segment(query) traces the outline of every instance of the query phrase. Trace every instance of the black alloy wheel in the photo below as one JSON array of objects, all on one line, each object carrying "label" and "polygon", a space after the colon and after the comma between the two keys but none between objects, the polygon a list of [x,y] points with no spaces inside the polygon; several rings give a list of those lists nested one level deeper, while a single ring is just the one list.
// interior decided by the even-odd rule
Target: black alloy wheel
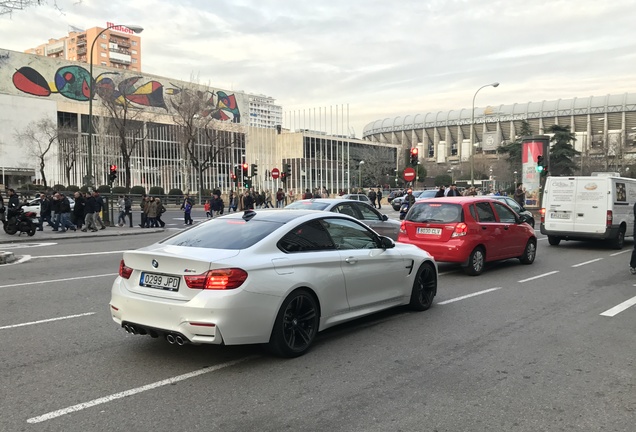
[{"label": "black alloy wheel", "polygon": [[429,263],[424,263],[419,269],[414,281],[414,284],[412,289],[411,298],[409,306],[413,309],[419,311],[424,311],[428,309],[432,306],[434,297],[435,297],[437,288],[437,275],[433,265]]},{"label": "black alloy wheel", "polygon": [[319,321],[319,314],[318,305],[314,297],[307,291],[302,289],[293,292],[283,303],[279,312],[272,331],[269,344],[271,350],[276,354],[283,357],[297,357],[304,354],[310,347],[318,331]]}]

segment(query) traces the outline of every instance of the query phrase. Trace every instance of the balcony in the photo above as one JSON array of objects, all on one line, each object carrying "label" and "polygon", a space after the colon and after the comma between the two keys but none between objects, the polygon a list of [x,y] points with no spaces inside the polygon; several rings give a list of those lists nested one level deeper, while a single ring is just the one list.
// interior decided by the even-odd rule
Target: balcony
[{"label": "balcony", "polygon": [[116,63],[128,65],[131,64],[131,61],[123,59],[117,58],[115,58],[111,57],[110,60],[112,63]]},{"label": "balcony", "polygon": [[78,55],[85,54],[86,54],[87,50],[86,47],[82,47],[84,48],[79,48],[77,49],[77,53]]},{"label": "balcony", "polygon": [[109,42],[123,47],[130,48],[131,44],[127,41],[115,39],[110,38]]}]

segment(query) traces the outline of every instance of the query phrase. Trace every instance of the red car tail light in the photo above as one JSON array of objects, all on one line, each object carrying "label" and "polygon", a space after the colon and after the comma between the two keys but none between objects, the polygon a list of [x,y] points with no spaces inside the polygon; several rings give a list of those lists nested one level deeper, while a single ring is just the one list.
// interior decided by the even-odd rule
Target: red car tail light
[{"label": "red car tail light", "polygon": [[240,287],[247,278],[248,274],[243,270],[239,268],[228,268],[224,269],[215,269],[199,275],[188,275],[184,276],[186,284],[189,288],[196,289],[208,289],[213,290],[234,289]]},{"label": "red car tail light", "polygon": [[545,223],[545,218],[546,210],[545,208],[541,208],[539,214],[540,212],[540,219],[541,223]]},{"label": "red car tail light", "polygon": [[125,263],[123,259],[120,262],[119,270],[119,274],[122,278],[129,279],[133,271],[133,269],[125,265]]},{"label": "red car tail light", "polygon": [[458,223],[455,227],[454,231],[450,237],[454,238],[467,235],[468,230],[468,226],[465,223],[461,222],[463,223]]},{"label": "red car tail light", "polygon": [[403,221],[400,227],[399,232],[401,234],[406,234],[406,223],[404,222]]},{"label": "red car tail light", "polygon": [[608,210],[606,216],[606,226],[609,227],[612,225],[613,221],[613,212],[610,210]]}]

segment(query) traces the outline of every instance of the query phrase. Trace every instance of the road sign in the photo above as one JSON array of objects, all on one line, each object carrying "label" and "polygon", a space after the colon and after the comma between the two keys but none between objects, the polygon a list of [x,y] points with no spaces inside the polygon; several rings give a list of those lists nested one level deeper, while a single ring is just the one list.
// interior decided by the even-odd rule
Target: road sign
[{"label": "road sign", "polygon": [[273,168],[271,172],[271,175],[273,179],[278,179],[280,174],[280,172],[278,168]]},{"label": "road sign", "polygon": [[414,168],[408,167],[404,169],[403,175],[403,179],[408,182],[415,180],[416,176],[416,173]]}]

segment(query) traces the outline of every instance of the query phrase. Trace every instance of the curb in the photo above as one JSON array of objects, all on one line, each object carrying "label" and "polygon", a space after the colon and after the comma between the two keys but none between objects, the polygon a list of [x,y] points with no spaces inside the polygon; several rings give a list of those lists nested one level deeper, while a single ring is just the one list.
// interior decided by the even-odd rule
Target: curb
[{"label": "curb", "polygon": [[164,232],[167,230],[163,228],[150,228],[135,230],[135,228],[130,229],[130,231],[116,231],[107,229],[102,232],[92,233],[94,232],[86,233],[81,232],[79,233],[73,232],[70,234],[56,233],[35,235],[34,237],[23,236],[11,238],[0,238],[0,249],[2,244],[30,242],[34,243],[45,240],[62,240],[86,238],[115,237],[120,236],[141,235]]}]

